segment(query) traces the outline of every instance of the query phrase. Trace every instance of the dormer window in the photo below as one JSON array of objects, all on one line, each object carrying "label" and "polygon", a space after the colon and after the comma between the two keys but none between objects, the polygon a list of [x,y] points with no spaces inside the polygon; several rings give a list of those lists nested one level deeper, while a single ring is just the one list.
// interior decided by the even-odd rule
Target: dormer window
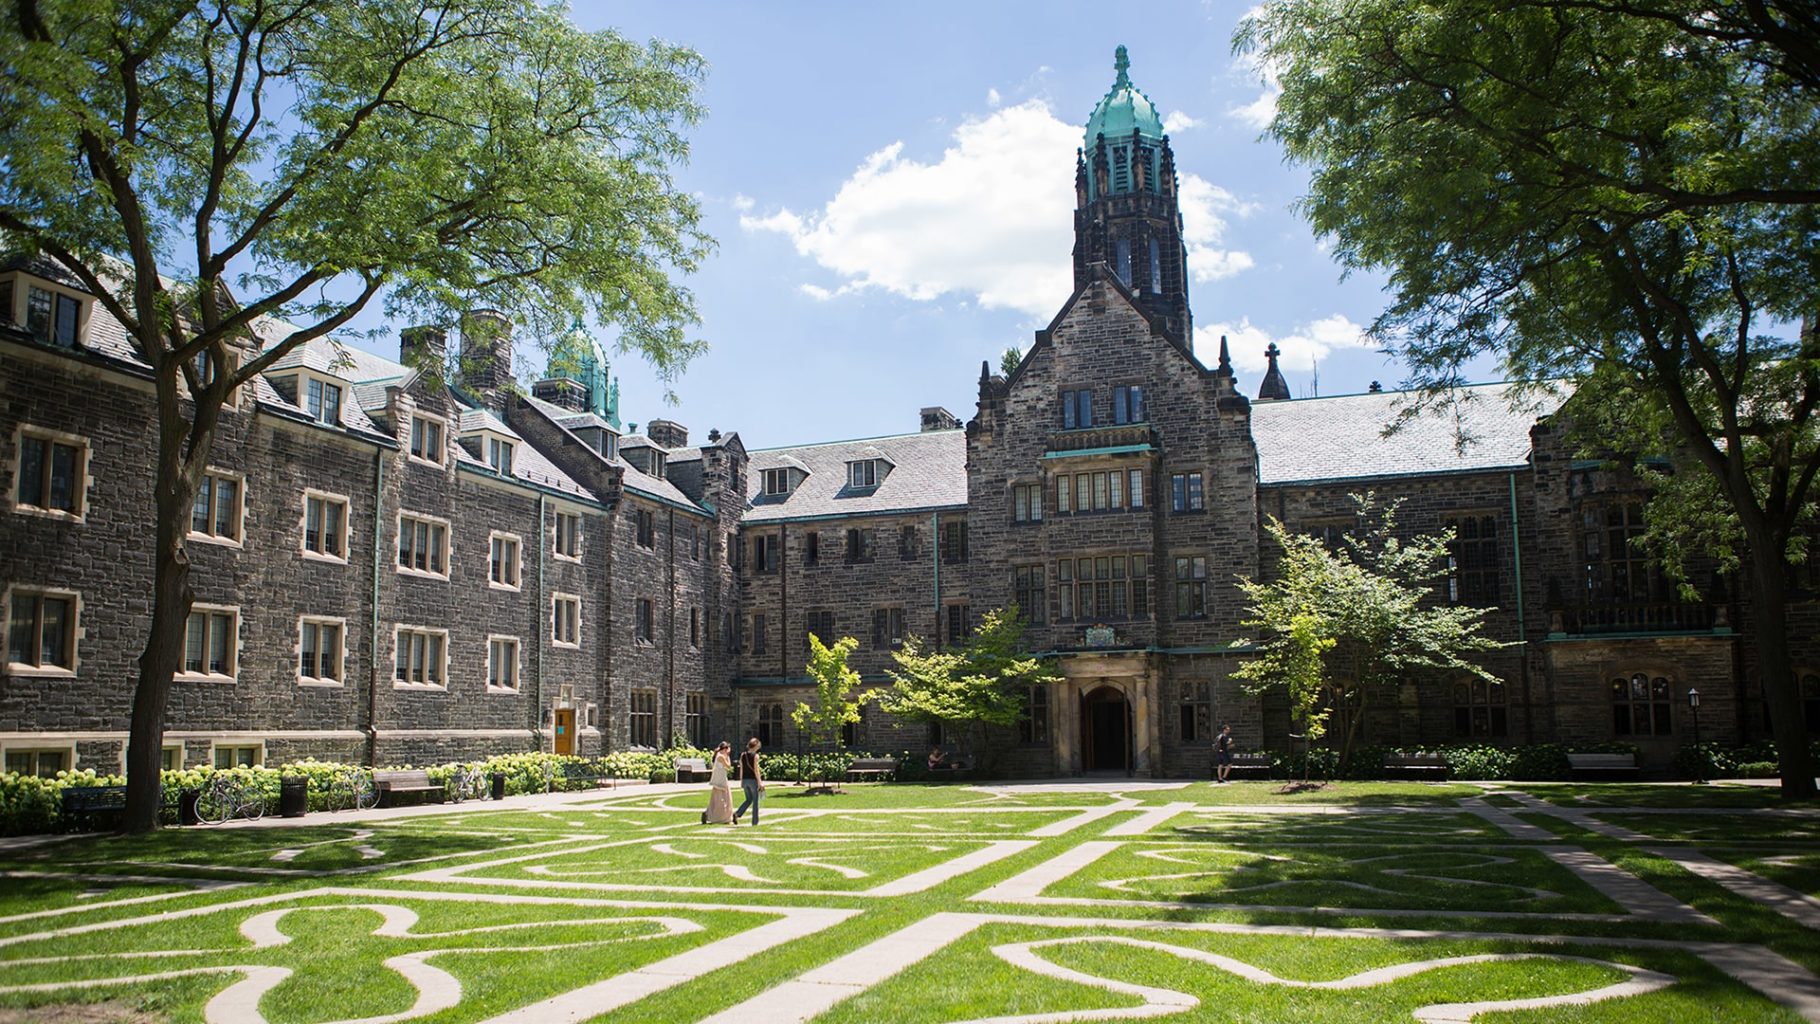
[{"label": "dormer window", "polygon": [[609,431],[604,433],[604,457],[610,461],[619,457],[619,435]]},{"label": "dormer window", "polygon": [[667,457],[665,453],[654,448],[650,452],[650,475],[660,479],[666,477],[667,467]]},{"label": "dormer window", "polygon": [[863,489],[876,487],[878,482],[878,460],[874,459],[856,461],[849,463],[850,481],[850,486],[857,489]]},{"label": "dormer window", "polygon": [[[88,300],[79,293],[17,278],[0,281],[0,317],[21,325],[41,343],[70,348],[77,345]],[[23,299],[23,309],[15,305]]]},{"label": "dormer window", "polygon": [[486,442],[486,461],[495,472],[510,477],[513,473],[513,459],[515,446],[512,442],[495,437],[487,437]]},{"label": "dormer window", "polygon": [[339,425],[341,421],[340,415],[342,396],[342,388],[338,385],[313,377],[304,379],[305,402],[303,404],[311,419],[327,425]]},{"label": "dormer window", "polygon": [[764,470],[764,495],[773,496],[787,495],[791,491],[790,471],[786,468]]}]

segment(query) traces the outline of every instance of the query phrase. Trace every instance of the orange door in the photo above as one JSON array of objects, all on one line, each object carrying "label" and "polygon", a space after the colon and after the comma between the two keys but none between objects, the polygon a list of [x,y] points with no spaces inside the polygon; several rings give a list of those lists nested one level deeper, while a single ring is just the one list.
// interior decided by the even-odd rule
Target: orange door
[{"label": "orange door", "polygon": [[554,742],[554,753],[560,755],[575,755],[575,730],[576,710],[571,708],[557,708],[554,714],[555,729]]}]

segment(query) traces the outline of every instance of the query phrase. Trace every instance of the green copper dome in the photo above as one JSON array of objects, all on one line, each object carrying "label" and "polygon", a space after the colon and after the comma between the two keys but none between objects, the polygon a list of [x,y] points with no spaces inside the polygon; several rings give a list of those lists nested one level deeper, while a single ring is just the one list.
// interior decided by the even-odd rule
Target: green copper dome
[{"label": "green copper dome", "polygon": [[1094,109],[1086,124],[1085,145],[1089,149],[1095,145],[1097,137],[1103,134],[1109,142],[1128,139],[1134,129],[1153,141],[1160,141],[1164,135],[1162,120],[1155,106],[1143,92],[1132,85],[1128,75],[1130,63],[1125,46],[1121,45],[1116,48],[1115,62],[1116,78],[1112,88]]},{"label": "green copper dome", "polygon": [[547,373],[550,378],[565,378],[576,381],[586,389],[588,410],[618,428],[617,381],[609,383],[609,364],[578,318],[569,332],[555,346],[550,356]]}]

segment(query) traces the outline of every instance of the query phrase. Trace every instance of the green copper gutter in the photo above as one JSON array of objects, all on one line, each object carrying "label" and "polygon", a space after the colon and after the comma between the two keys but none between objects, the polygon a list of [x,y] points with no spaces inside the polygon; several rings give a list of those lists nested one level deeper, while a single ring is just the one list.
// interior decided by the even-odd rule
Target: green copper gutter
[{"label": "green copper gutter", "polygon": [[1157,450],[1154,445],[1145,443],[1097,448],[1059,451],[1046,453],[1041,457],[1046,460],[1108,455],[1152,452]]}]

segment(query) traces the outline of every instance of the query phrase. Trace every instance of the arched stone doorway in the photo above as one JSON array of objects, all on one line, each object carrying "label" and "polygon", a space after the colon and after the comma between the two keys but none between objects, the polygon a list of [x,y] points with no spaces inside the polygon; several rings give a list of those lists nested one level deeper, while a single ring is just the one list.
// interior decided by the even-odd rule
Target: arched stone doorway
[{"label": "arched stone doorway", "polygon": [[1111,685],[1102,685],[1082,696],[1080,717],[1082,764],[1083,771],[1094,772],[1116,771],[1127,772],[1131,771],[1132,731],[1131,707],[1123,690]]}]

